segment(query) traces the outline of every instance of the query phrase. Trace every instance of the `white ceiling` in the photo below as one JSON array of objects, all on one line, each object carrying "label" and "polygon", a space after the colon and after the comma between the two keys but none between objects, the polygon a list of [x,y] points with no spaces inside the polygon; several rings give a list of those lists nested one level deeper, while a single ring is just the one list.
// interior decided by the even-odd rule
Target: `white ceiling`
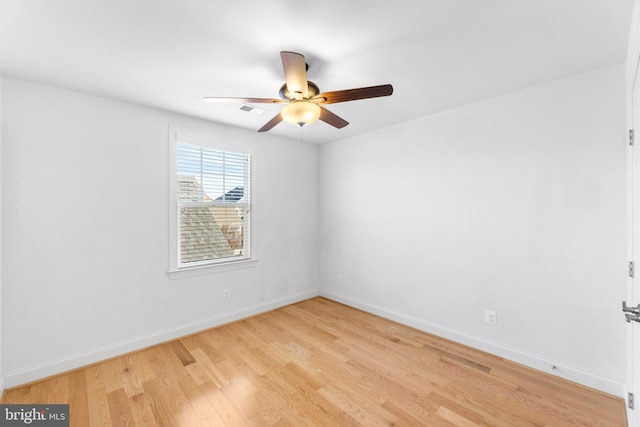
[{"label": "white ceiling", "polygon": [[[129,102],[169,110],[253,130],[258,129],[281,109],[279,105],[258,104],[268,112],[261,116],[238,110],[239,104],[203,104],[202,96],[276,97],[284,80],[279,51],[290,50],[305,54],[309,68],[307,77],[325,91],[392,83],[395,91],[391,97],[332,104],[326,107],[351,123],[340,131],[320,121],[303,129],[305,142],[319,143],[335,140],[573,74],[624,61],[633,0],[314,0],[54,0],[0,0],[0,73]],[[269,133],[300,140],[300,129],[282,122]]]}]

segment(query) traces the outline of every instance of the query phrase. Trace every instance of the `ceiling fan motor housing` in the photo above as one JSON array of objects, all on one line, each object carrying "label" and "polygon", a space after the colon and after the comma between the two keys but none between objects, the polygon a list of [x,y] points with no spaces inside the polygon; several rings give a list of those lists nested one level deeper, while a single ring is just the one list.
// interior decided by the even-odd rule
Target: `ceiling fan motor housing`
[{"label": "ceiling fan motor housing", "polygon": [[[286,83],[284,83],[279,90],[279,95],[281,99],[285,99],[291,101],[297,99],[288,89]],[[314,83],[310,81],[307,81],[308,85],[308,98],[312,98],[320,93],[319,87]]]}]

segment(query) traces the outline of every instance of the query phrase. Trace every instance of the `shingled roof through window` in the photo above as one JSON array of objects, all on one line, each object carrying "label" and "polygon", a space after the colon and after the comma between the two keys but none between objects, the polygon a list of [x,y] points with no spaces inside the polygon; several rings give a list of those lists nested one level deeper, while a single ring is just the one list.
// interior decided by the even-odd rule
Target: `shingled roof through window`
[{"label": "shingled roof through window", "polygon": [[[181,263],[187,263],[232,257],[234,253],[209,207],[195,206],[181,206],[180,211]],[[211,201],[212,199],[205,194],[197,180],[190,176],[178,176],[178,200],[200,200]]]}]

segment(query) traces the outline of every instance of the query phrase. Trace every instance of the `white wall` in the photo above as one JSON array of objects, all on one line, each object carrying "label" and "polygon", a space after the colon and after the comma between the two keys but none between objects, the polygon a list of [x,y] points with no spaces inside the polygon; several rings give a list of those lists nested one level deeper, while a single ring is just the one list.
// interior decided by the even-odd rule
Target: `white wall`
[{"label": "white wall", "polygon": [[[3,88],[3,122],[2,191],[4,238],[4,288],[5,306],[4,364],[7,387],[202,329],[317,294],[317,147],[189,118],[183,116],[5,77]],[[168,279],[168,129],[170,125],[193,135],[249,144],[254,153],[254,252],[260,260],[254,268],[173,280]],[[223,288],[231,288],[231,300],[222,302]]]},{"label": "white wall", "polygon": [[[619,308],[625,296],[626,250],[625,223],[625,116],[624,69],[621,64],[524,90],[320,147],[320,257],[322,294],[418,327],[621,396],[625,379],[625,324]],[[499,313],[496,327],[484,324],[485,309]],[[337,284],[337,275],[344,276],[344,285]]]}]

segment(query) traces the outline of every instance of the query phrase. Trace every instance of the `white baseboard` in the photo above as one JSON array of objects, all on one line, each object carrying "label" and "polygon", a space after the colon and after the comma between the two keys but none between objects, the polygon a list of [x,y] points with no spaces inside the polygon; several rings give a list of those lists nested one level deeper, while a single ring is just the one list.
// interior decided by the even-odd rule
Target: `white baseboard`
[{"label": "white baseboard", "polygon": [[321,291],[320,296],[397,322],[486,352],[523,365],[541,371],[545,372],[612,395],[621,397],[626,399],[625,385],[563,364],[558,362],[527,353],[521,350],[473,336],[427,321],[398,313],[379,307],[353,300],[331,292]]},{"label": "white baseboard", "polygon": [[318,291],[310,291],[263,303],[202,321],[156,332],[111,345],[75,354],[17,371],[6,372],[4,378],[0,377],[0,386],[10,388],[85,366],[148,347],[173,340],[228,323],[239,320],[294,303],[318,296]]}]

